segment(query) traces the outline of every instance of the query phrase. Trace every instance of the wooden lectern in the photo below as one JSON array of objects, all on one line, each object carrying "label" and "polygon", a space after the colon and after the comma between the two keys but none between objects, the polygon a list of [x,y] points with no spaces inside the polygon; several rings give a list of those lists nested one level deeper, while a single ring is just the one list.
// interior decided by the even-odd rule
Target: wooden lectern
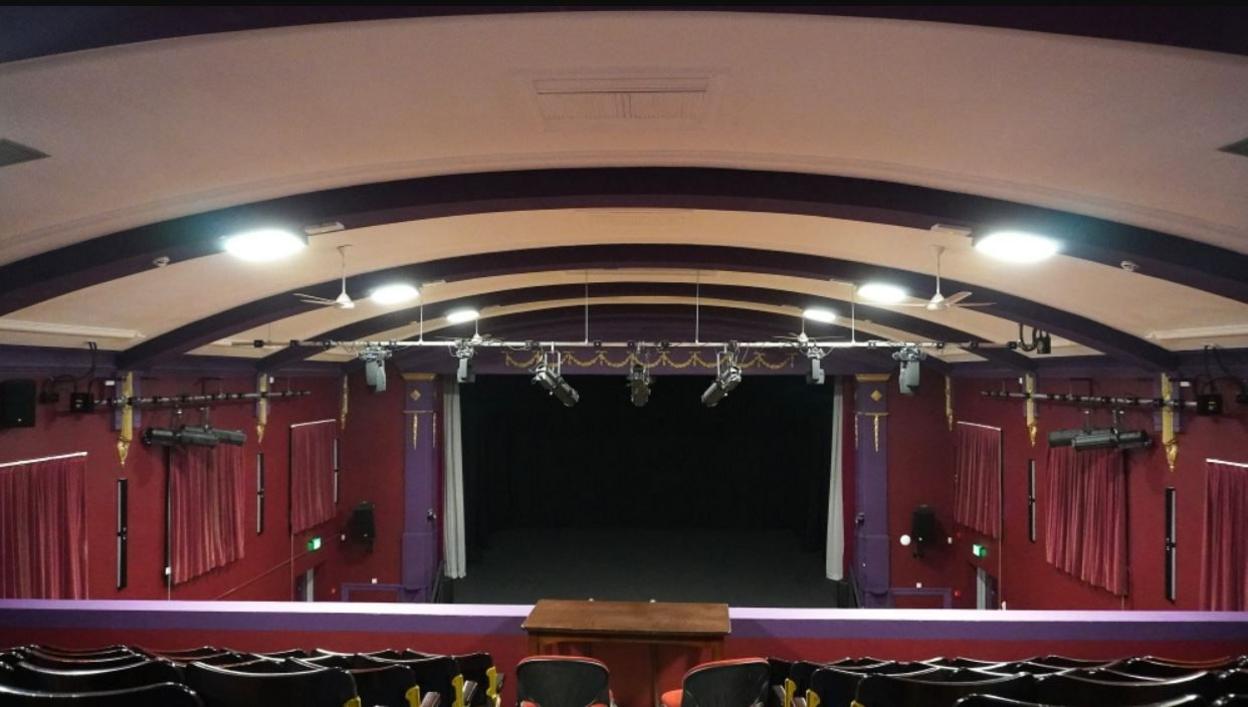
[{"label": "wooden lectern", "polygon": [[659,703],[656,648],[661,645],[685,646],[709,650],[712,661],[723,658],[725,638],[731,631],[727,604],[541,600],[536,605],[522,625],[529,637],[529,654],[534,655],[554,652],[560,644],[625,643],[643,644],[649,646],[651,691],[656,707]]}]

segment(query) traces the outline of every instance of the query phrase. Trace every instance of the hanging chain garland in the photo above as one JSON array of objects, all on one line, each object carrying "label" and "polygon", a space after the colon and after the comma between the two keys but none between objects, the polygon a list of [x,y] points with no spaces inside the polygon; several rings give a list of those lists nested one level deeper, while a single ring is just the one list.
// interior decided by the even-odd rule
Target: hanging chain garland
[{"label": "hanging chain garland", "polygon": [[[673,369],[680,370],[693,366],[711,370],[716,369],[716,360],[707,361],[702,356],[700,351],[695,351],[682,361],[674,360],[667,351],[662,351],[654,361],[647,361],[633,352],[628,353],[622,360],[613,361],[605,350],[599,350],[591,357],[581,358],[570,352],[562,352],[561,357],[562,364],[582,368],[586,368],[601,365],[614,369],[622,369],[637,364],[652,367],[666,366]],[[794,367],[796,354],[787,354],[777,362],[772,362],[763,352],[755,352],[752,356],[738,361],[738,366],[744,369],[748,369],[757,367],[775,371]],[[535,351],[526,359],[517,357],[511,352],[505,352],[505,362],[508,367],[526,369],[536,366],[544,358],[544,352]]]}]

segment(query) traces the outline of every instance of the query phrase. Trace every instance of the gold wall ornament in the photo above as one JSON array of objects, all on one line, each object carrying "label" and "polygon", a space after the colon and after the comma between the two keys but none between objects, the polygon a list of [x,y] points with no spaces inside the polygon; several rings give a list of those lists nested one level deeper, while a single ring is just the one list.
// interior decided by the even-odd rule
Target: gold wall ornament
[{"label": "gold wall ornament", "polygon": [[953,385],[951,376],[945,374],[945,414],[949,431],[953,431],[955,422],[953,403]]},{"label": "gold wall ornament", "polygon": [[1035,446],[1038,428],[1037,423],[1037,415],[1036,402],[1034,398],[1036,391],[1036,376],[1032,373],[1028,373],[1024,375],[1024,388],[1029,397],[1024,402],[1026,426],[1028,433],[1031,446]]},{"label": "gold wall ornament", "polygon": [[134,415],[134,408],[130,400],[134,395],[134,372],[127,372],[123,379],[121,395],[125,402],[122,406],[120,428],[118,434],[117,448],[121,466],[125,466],[133,439]]},{"label": "gold wall ornament", "polygon": [[405,410],[404,414],[411,416],[411,444],[413,450],[419,449],[420,433],[420,420],[422,415],[434,415],[434,423],[436,426],[436,411],[432,410]]},{"label": "gold wall ornament", "polygon": [[341,397],[339,421],[340,421],[340,428],[345,430],[349,408],[349,393],[348,376],[343,373],[341,384]]},{"label": "gold wall ornament", "polygon": [[[866,416],[872,418],[873,430],[873,450],[878,453],[880,450],[880,419],[889,415],[889,412],[857,412],[856,416]],[[858,425],[856,420],[855,425],[855,450],[858,446]]]},{"label": "gold wall ornament", "polygon": [[1160,377],[1161,396],[1165,404],[1161,410],[1162,442],[1169,470],[1174,473],[1176,467],[1178,450],[1178,444],[1176,430],[1176,411],[1171,405],[1174,399],[1174,390],[1173,381],[1168,374],[1162,373]]},{"label": "gold wall ornament", "polygon": [[267,396],[270,389],[270,379],[268,373],[260,373],[257,378],[257,389],[261,396],[257,403],[257,420],[256,429],[258,442],[263,442],[265,432],[267,425],[270,401]]}]

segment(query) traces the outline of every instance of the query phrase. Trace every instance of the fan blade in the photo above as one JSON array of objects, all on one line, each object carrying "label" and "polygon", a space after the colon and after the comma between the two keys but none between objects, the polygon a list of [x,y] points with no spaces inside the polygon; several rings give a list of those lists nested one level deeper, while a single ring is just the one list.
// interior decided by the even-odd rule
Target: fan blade
[{"label": "fan blade", "polygon": [[325,306],[331,306],[336,304],[336,300],[331,300],[326,298],[300,293],[294,293],[294,296],[298,298],[303,302],[309,304],[313,304]]},{"label": "fan blade", "polygon": [[986,307],[995,306],[995,303],[987,302],[969,302],[956,305],[960,308],[971,308]]},{"label": "fan blade", "polygon": [[956,305],[960,302],[970,297],[973,293],[969,291],[961,291],[947,297],[945,301],[949,306]]}]

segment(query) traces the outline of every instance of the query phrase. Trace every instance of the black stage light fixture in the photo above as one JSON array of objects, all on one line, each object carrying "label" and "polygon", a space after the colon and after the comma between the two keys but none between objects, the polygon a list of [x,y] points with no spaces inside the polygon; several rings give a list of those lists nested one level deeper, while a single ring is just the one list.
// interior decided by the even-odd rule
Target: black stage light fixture
[{"label": "black stage light fixture", "polygon": [[205,425],[199,426],[184,426],[178,429],[160,428],[148,428],[143,431],[142,438],[143,443],[148,446],[198,446],[213,447],[221,443],[240,446],[246,443],[246,434],[240,430],[232,430],[218,429]]},{"label": "black stage light fixture", "polygon": [[560,355],[556,352],[554,356],[555,360],[552,364],[548,357],[534,371],[533,383],[540,386],[567,407],[573,407],[579,400],[579,394],[560,374]]},{"label": "black stage light fixture", "polygon": [[915,346],[906,346],[893,353],[892,358],[899,362],[899,374],[898,379],[900,392],[904,395],[914,395],[920,385],[920,361],[927,356],[922,350]]},{"label": "black stage light fixture", "polygon": [[807,383],[813,385],[821,385],[825,383],[826,377],[819,358],[814,357],[810,357],[809,362],[809,369],[806,376]]},{"label": "black stage light fixture", "polygon": [[1050,447],[1067,447],[1071,446],[1074,439],[1082,435],[1095,434],[1101,435],[1112,434],[1112,428],[1083,429],[1074,428],[1076,429],[1063,429],[1051,431],[1048,435],[1048,443]]},{"label": "black stage light fixture", "polygon": [[635,363],[630,370],[627,379],[630,392],[630,401],[636,408],[645,407],[650,397],[650,392],[651,379],[647,368],[642,363]]},{"label": "black stage light fixture", "polygon": [[1107,430],[1093,430],[1081,433],[1071,440],[1071,446],[1077,451],[1082,451],[1099,449],[1116,448],[1118,444],[1118,437],[1113,429]]},{"label": "black stage light fixture", "polygon": [[737,365],[734,351],[724,351],[717,356],[717,377],[701,396],[701,403],[707,407],[715,407],[742,381],[742,369]]},{"label": "black stage light fixture", "polygon": [[377,346],[369,346],[360,352],[359,357],[365,364],[365,378],[367,385],[377,393],[384,392],[387,387],[385,363],[392,353],[388,350]]},{"label": "black stage light fixture", "polygon": [[462,384],[475,382],[475,372],[473,369],[471,361],[475,353],[475,349],[469,340],[461,339],[456,342],[454,354],[458,360],[456,378],[457,382]]}]

